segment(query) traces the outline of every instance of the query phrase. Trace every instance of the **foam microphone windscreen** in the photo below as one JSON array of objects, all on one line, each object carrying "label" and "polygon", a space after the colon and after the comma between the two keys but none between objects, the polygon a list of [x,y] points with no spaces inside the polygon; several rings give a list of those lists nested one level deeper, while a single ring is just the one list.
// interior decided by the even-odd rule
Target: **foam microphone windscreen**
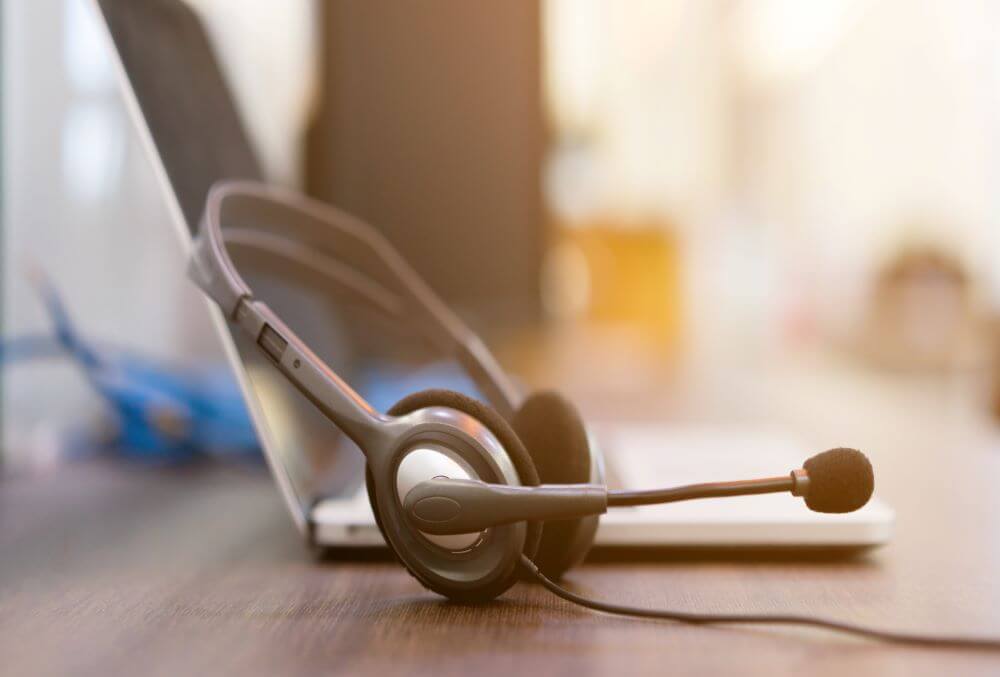
[{"label": "foam microphone windscreen", "polygon": [[871,463],[863,453],[857,450],[848,448],[838,448],[823,452],[812,457],[805,462],[803,467],[807,471],[809,479],[808,489],[804,497],[807,506],[814,511],[828,513],[845,513],[859,509],[867,503],[874,491],[874,477]]}]

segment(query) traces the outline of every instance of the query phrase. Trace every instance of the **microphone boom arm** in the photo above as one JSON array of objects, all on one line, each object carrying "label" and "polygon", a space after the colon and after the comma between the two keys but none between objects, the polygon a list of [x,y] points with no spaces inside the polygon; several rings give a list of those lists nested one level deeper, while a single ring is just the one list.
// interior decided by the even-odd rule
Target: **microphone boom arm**
[{"label": "microphone boom arm", "polygon": [[661,504],[686,500],[785,492],[790,492],[796,495],[802,495],[803,491],[797,487],[806,480],[797,479],[794,472],[790,475],[759,479],[695,484],[663,489],[632,491],[608,491],[608,507],[622,507]]},{"label": "microphone boom arm", "polygon": [[672,488],[640,491],[608,491],[604,485],[587,484],[544,485],[528,487],[490,484],[478,480],[437,478],[421,482],[403,497],[404,510],[412,524],[421,532],[434,535],[450,535],[472,533],[491,527],[522,521],[540,521],[570,519],[605,513],[609,507],[619,507],[658,504],[697,499],[784,492],[803,497],[808,490],[809,478],[805,470],[799,469],[786,476],[726,482],[696,484]]}]

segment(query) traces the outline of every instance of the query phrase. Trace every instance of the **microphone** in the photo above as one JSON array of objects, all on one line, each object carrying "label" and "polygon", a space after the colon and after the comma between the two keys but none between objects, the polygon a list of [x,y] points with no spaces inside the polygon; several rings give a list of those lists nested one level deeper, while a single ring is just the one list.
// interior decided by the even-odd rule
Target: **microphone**
[{"label": "microphone", "polygon": [[838,448],[823,452],[812,457],[805,462],[802,469],[808,478],[807,488],[802,495],[806,504],[811,510],[824,513],[846,513],[860,509],[868,502],[874,492],[874,475],[872,466],[868,458],[859,450],[848,448]]},{"label": "microphone", "polygon": [[845,513],[859,509],[869,501],[874,489],[873,469],[866,456],[856,449],[836,448],[817,454],[788,475],[761,479],[699,484],[645,491],[608,491],[604,485],[580,484],[517,486],[490,484],[478,480],[436,478],[419,483],[406,494],[403,502],[404,512],[417,529],[430,535],[451,535],[478,532],[490,527],[524,521],[540,521],[570,519],[604,513],[611,507],[659,504],[694,499],[785,492],[802,497],[811,510],[826,513]]}]

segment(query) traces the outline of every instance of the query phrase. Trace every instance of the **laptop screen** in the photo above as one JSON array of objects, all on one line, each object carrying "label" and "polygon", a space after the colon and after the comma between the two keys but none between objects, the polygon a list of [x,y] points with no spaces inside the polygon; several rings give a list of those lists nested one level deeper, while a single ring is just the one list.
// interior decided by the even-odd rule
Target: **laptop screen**
[{"label": "laptop screen", "polygon": [[[217,180],[238,178],[263,179],[263,174],[209,40],[197,15],[182,0],[96,0],[143,118],[190,233],[197,228],[209,189]],[[333,488],[330,477],[358,477],[362,455],[333,453],[338,446],[350,443],[311,403],[284,379],[248,338],[237,332],[229,333],[246,373],[247,397],[264,451],[299,527],[306,530],[310,507]],[[241,267],[244,277],[259,296],[305,333],[310,344],[336,349],[340,360],[350,359],[350,351],[334,310],[327,301]]]},{"label": "laptop screen", "polygon": [[226,178],[262,179],[263,175],[210,43],[197,16],[180,0],[98,0],[122,63],[187,223],[192,229],[197,226],[209,189],[216,181]]}]

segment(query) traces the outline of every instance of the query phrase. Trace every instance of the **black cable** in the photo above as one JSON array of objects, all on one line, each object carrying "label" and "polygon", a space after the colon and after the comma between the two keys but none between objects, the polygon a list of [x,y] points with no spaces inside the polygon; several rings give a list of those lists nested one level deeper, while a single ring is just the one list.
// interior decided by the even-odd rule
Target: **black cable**
[{"label": "black cable", "polygon": [[637,491],[608,491],[608,507],[615,507],[659,504],[692,499],[782,492],[793,491],[794,481],[789,474],[785,476],[753,480],[696,484],[672,488]]},{"label": "black cable", "polygon": [[952,637],[923,635],[875,629],[840,621],[811,616],[787,614],[714,614],[640,608],[603,602],[583,597],[560,586],[545,576],[529,558],[522,554],[521,563],[540,584],[557,596],[574,604],[597,611],[613,614],[643,618],[669,620],[698,625],[729,623],[734,624],[745,624],[754,623],[811,626],[885,642],[914,646],[944,648],[958,648],[984,650],[1000,650],[1000,639],[956,636]]}]

